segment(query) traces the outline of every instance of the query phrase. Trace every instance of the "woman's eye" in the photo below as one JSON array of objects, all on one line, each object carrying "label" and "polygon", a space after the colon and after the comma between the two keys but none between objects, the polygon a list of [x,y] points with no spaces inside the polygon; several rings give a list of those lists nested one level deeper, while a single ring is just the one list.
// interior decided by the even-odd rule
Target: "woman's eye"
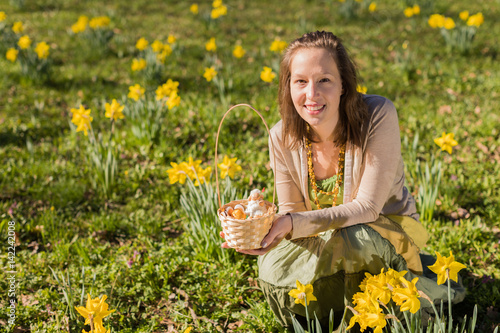
[{"label": "woman's eye", "polygon": [[326,78],[324,78],[319,81],[321,82],[330,82],[330,79]]}]

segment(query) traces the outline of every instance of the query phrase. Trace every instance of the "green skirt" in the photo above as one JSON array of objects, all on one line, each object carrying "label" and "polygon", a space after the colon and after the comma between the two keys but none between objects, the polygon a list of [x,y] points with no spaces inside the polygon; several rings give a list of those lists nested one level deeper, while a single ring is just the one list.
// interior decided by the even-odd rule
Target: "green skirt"
[{"label": "green skirt", "polygon": [[[365,272],[375,275],[380,273],[382,268],[400,271],[407,270],[406,279],[410,281],[415,277],[419,277],[416,287],[425,293],[437,304],[447,300],[447,284],[437,285],[437,276],[426,267],[433,264],[435,260],[432,256],[419,253],[418,249],[397,223],[381,215],[377,221],[325,232],[317,236],[290,241],[284,240],[275,248],[258,259],[260,285],[271,308],[280,323],[285,327],[291,327],[291,314],[305,318],[305,307],[300,304],[295,304],[294,299],[288,294],[291,289],[296,289],[296,279],[303,284],[312,284],[317,301],[311,302],[308,307],[310,315],[314,313],[326,327],[332,309],[338,322],[347,304],[352,306],[352,296],[359,291],[359,285],[365,276]],[[465,296],[465,290],[460,283],[453,283],[451,296],[454,303],[462,301]],[[422,308],[430,307],[429,302],[421,298]],[[346,315],[350,318],[350,310]]]}]

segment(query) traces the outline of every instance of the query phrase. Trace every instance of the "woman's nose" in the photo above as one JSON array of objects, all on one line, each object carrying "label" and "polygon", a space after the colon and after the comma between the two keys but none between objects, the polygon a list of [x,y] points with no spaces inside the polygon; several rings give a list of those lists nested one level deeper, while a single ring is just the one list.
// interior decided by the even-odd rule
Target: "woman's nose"
[{"label": "woman's nose", "polygon": [[317,92],[317,88],[314,82],[310,82],[308,86],[307,87],[306,96],[309,100],[310,99],[316,96]]}]

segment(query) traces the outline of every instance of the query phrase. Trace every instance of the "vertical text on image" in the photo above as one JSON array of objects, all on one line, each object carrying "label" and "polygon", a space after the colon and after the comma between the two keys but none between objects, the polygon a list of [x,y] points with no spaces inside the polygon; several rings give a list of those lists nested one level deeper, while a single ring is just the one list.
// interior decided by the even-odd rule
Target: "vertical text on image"
[{"label": "vertical text on image", "polygon": [[6,272],[8,287],[8,295],[9,303],[7,307],[6,306],[8,321],[8,325],[12,327],[15,323],[16,315],[16,269],[16,243],[15,230],[16,225],[15,221],[9,221],[7,231],[7,256],[8,254]]}]

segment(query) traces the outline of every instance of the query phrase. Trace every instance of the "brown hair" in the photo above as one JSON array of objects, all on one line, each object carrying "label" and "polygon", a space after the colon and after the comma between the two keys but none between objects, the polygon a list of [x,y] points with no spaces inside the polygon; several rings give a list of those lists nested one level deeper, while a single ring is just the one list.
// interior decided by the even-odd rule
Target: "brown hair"
[{"label": "brown hair", "polygon": [[280,113],[283,121],[283,142],[291,149],[296,149],[307,135],[310,141],[314,141],[311,134],[307,134],[306,123],[299,115],[293,104],[290,89],[290,66],[294,56],[298,50],[305,48],[321,48],[327,50],[332,56],[337,66],[342,79],[343,93],[340,99],[339,112],[339,120],[333,134],[335,144],[339,146],[344,144],[348,141],[360,147],[364,138],[362,131],[363,122],[368,113],[367,106],[363,100],[362,96],[357,90],[357,71],[354,63],[349,56],[340,39],[331,32],[318,31],[308,33],[290,43],[285,51],[280,65],[279,96]]}]

